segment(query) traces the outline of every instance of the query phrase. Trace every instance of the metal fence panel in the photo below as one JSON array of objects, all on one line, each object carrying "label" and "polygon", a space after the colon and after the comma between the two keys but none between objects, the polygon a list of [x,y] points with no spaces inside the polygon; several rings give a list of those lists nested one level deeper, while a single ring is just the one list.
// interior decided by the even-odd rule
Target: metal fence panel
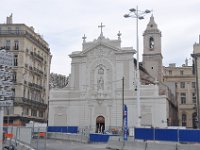
[{"label": "metal fence panel", "polygon": [[78,127],[76,126],[48,126],[48,130],[46,131],[51,132],[57,132],[72,133],[77,133],[78,131]]},{"label": "metal fence panel", "polygon": [[179,130],[179,141],[182,142],[200,142],[200,130]]},{"label": "metal fence panel", "polygon": [[166,141],[177,142],[200,142],[200,130],[193,129],[195,130],[187,129],[166,129],[142,128],[135,128],[135,139],[148,140]]},{"label": "metal fence panel", "polygon": [[16,141],[20,141],[26,144],[30,144],[29,145],[31,144],[32,136],[32,128],[22,127],[16,127],[11,126],[7,128],[7,132],[13,134],[13,139]]},{"label": "metal fence panel", "polygon": [[155,129],[155,140],[166,141],[178,141],[178,134],[177,129]]},{"label": "metal fence panel", "polygon": [[89,137],[89,142],[108,142],[109,138],[110,135],[102,134],[90,134]]},{"label": "metal fence panel", "polygon": [[32,136],[32,128],[28,127],[30,128],[26,127],[19,127],[19,131],[18,129],[19,135],[19,139],[18,140],[26,144],[30,144],[29,145],[31,144]]},{"label": "metal fence panel", "polygon": [[152,128],[135,128],[135,139],[151,140],[155,139],[154,138],[154,129]]}]

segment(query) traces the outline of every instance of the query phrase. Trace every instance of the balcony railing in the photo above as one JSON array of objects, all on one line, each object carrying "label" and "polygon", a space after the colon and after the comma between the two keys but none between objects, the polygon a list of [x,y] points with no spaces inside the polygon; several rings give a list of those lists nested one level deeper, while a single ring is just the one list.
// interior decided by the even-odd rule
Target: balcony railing
[{"label": "balcony railing", "polygon": [[29,39],[35,44],[44,49],[48,51],[51,50],[44,44],[43,44],[39,38],[33,36],[32,34],[25,30],[1,30],[0,35],[1,36],[24,36]]},{"label": "balcony railing", "polygon": [[34,52],[30,52],[31,56],[35,59],[36,59],[41,62],[44,60],[43,57],[42,57],[38,54]]},{"label": "balcony railing", "polygon": [[35,57],[41,61],[43,61],[43,57],[42,57],[38,54],[34,52],[35,53],[33,53]]},{"label": "balcony railing", "polygon": [[29,66],[29,70],[33,72],[31,73],[36,73],[34,74],[42,76],[44,74],[43,71],[40,70],[34,67]]},{"label": "balcony railing", "polygon": [[29,87],[41,90],[44,88],[42,86],[34,83],[29,82],[29,84],[28,82]]},{"label": "balcony railing", "polygon": [[47,104],[46,104],[42,101],[37,101],[22,97],[8,97],[4,99],[7,100],[13,100],[14,104],[14,106],[22,105],[23,107],[24,105],[34,108],[41,109],[45,109],[47,108]]},{"label": "balcony railing", "polygon": [[34,67],[33,69],[36,74],[43,75],[43,71],[40,70]]}]

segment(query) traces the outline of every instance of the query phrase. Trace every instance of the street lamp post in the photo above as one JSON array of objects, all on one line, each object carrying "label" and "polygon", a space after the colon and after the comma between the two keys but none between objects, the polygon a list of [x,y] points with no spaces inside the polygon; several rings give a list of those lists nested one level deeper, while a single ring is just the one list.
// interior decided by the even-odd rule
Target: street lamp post
[{"label": "street lamp post", "polygon": [[129,9],[129,14],[125,14],[124,17],[127,18],[131,17],[132,18],[136,18],[136,43],[137,59],[137,69],[136,76],[137,82],[136,86],[137,94],[137,126],[140,127],[141,125],[141,112],[140,108],[141,110],[140,97],[140,79],[139,62],[139,46],[138,29],[138,20],[144,19],[145,14],[147,14],[151,12],[152,11],[148,10],[142,11],[138,10],[138,6],[136,6],[136,9],[134,8]]}]

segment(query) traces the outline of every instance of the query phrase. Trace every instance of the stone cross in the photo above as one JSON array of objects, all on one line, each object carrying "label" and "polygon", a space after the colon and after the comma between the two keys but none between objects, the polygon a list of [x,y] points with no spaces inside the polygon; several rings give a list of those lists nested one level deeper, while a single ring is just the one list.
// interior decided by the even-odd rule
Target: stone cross
[{"label": "stone cross", "polygon": [[120,30],[117,35],[118,35],[118,40],[122,39],[119,37],[123,34],[120,33]]},{"label": "stone cross", "polygon": [[101,23],[102,24],[97,27],[100,28],[101,28],[101,35],[100,33],[101,37],[103,35],[102,28],[106,26]]},{"label": "stone cross", "polygon": [[82,38],[84,43],[87,37],[86,38],[85,33],[83,37]]}]

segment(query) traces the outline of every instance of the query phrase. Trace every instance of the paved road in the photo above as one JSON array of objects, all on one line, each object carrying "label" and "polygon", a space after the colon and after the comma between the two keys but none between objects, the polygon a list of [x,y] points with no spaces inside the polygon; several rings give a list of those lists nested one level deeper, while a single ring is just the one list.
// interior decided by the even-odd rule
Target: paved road
[{"label": "paved road", "polygon": [[[106,144],[86,144],[74,142],[65,141],[57,140],[52,140],[48,139],[46,142],[46,150],[106,150]],[[43,140],[38,140],[40,141],[34,140],[32,146],[39,150],[45,150],[45,141]]]}]

